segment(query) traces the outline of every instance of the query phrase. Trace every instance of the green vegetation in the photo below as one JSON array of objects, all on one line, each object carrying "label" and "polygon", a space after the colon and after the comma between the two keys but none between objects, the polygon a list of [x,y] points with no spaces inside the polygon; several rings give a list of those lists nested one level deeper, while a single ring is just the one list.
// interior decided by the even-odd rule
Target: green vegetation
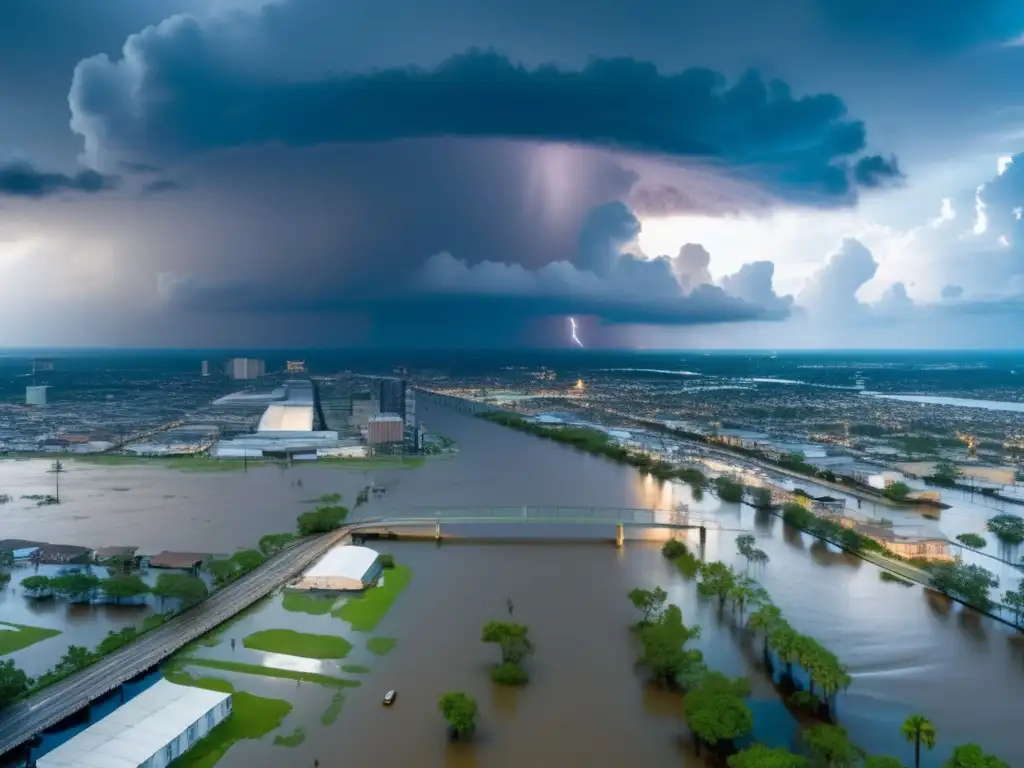
[{"label": "green vegetation", "polygon": [[771,493],[769,489],[760,487],[750,488],[750,502],[756,509],[769,509],[773,506],[772,501]]},{"label": "green vegetation", "polygon": [[955,747],[949,759],[943,764],[943,768],[1010,768],[1009,764],[992,755],[985,753],[978,744],[967,744]]},{"label": "green vegetation", "polygon": [[276,735],[272,743],[276,746],[291,747],[297,747],[304,742],[306,737],[305,731],[301,728],[296,728],[290,735]]},{"label": "green vegetation", "polygon": [[393,555],[385,553],[378,556],[378,561],[383,569],[393,569],[395,566],[395,561]]},{"label": "green vegetation", "polygon": [[737,537],[736,542],[738,552],[749,562],[763,563],[767,563],[770,559],[766,552],[760,549],[755,547],[756,540],[754,536],[749,534],[745,534]]},{"label": "green vegetation", "polygon": [[29,626],[0,621],[0,656],[10,654],[34,644],[61,634],[59,630]]},{"label": "green vegetation", "polygon": [[1016,515],[1003,513],[990,518],[986,524],[986,530],[993,534],[1004,543],[1014,545],[1024,542],[1024,519]]},{"label": "green vegetation", "polygon": [[322,495],[313,502],[322,505],[334,505],[339,503],[342,499],[342,494],[338,493],[330,493]]},{"label": "green vegetation", "polygon": [[172,573],[165,573],[158,576],[156,585],[151,592],[162,600],[167,599],[173,599],[179,601],[183,609],[197,604],[206,599],[209,593],[206,583],[200,578],[186,574]]},{"label": "green vegetation", "polygon": [[321,718],[321,724],[325,726],[332,725],[338,718],[343,708],[345,699],[344,695],[340,690],[334,694],[328,707],[325,711]]},{"label": "green vegetation", "polygon": [[914,435],[909,435],[898,438],[898,442],[902,445],[904,451],[908,454],[920,454],[933,455],[939,452],[940,444],[935,438],[926,436]]},{"label": "green vegetation", "polygon": [[811,476],[817,475],[818,470],[815,466],[806,462],[803,452],[790,452],[780,457],[776,463],[781,467],[790,471]]},{"label": "green vegetation", "polygon": [[738,503],[742,502],[743,498],[744,489],[742,484],[737,482],[731,478],[723,475],[715,478],[714,483],[716,493],[721,501],[732,503]]},{"label": "green vegetation", "polygon": [[386,655],[392,651],[397,645],[398,639],[386,637],[374,637],[367,640],[366,649],[375,655],[381,656]]},{"label": "green vegetation", "polygon": [[782,505],[782,515],[785,522],[850,552],[870,551],[882,553],[886,551],[882,545],[869,537],[861,534],[851,528],[847,528],[834,520],[816,515],[801,505],[792,502]]},{"label": "green vegetation", "polygon": [[498,644],[501,650],[502,662],[491,670],[491,678],[496,683],[508,685],[525,685],[529,679],[528,673],[520,666],[526,657],[534,653],[534,647],[528,635],[529,627],[515,622],[491,620],[484,625],[481,636],[482,642]]},{"label": "green vegetation", "polygon": [[22,670],[15,666],[13,660],[0,661],[0,710],[28,692],[33,681]]},{"label": "green vegetation", "polygon": [[261,537],[258,543],[258,549],[265,557],[269,557],[280,551],[291,542],[295,539],[295,535],[290,533],[280,533],[276,534],[269,534]]},{"label": "green vegetation", "polygon": [[292,705],[286,701],[257,696],[243,691],[234,692],[232,686],[225,681],[211,678],[194,679],[186,675],[177,677],[171,682],[225,692],[232,692],[232,713],[208,734],[173,762],[173,768],[213,768],[234,744],[241,740],[260,740],[277,728],[292,709]]},{"label": "green vegetation", "polygon": [[659,616],[657,620],[640,628],[641,653],[636,662],[648,671],[652,681],[662,686],[684,689],[703,675],[705,669],[701,652],[695,649],[686,649],[684,644],[700,636],[700,626],[688,627],[683,623],[682,613],[678,607],[670,604]]},{"label": "green vegetation", "polygon": [[291,590],[285,590],[283,594],[282,607],[286,610],[292,612],[300,612],[312,615],[324,615],[331,612],[337,600],[336,596],[314,594],[305,591]]},{"label": "green vegetation", "polygon": [[894,501],[906,501],[912,490],[910,486],[905,483],[896,481],[890,484],[883,489],[883,496]]},{"label": "green vegetation", "polygon": [[1008,590],[1004,593],[1003,602],[1009,608],[1014,611],[1014,621],[1017,626],[1021,626],[1021,619],[1024,614],[1024,582],[1022,582],[1016,590]]},{"label": "green vegetation", "polygon": [[937,740],[937,732],[932,723],[924,716],[916,714],[908,717],[899,730],[908,743],[914,744],[915,760],[915,768],[920,768],[920,754],[922,745],[930,750],[934,748]]},{"label": "green vegetation", "polygon": [[350,642],[341,637],[328,635],[308,634],[286,629],[269,629],[256,632],[243,639],[243,645],[247,648],[260,651],[317,659],[340,659],[347,656],[352,646]]},{"label": "green vegetation", "polygon": [[965,546],[974,549],[981,549],[985,547],[987,543],[983,537],[974,533],[965,533],[955,536],[956,539]]},{"label": "green vegetation", "polygon": [[106,596],[114,600],[115,604],[121,604],[121,600],[138,598],[150,592],[149,586],[137,575],[123,574],[116,574],[101,582],[100,588]]},{"label": "green vegetation", "polygon": [[739,739],[749,736],[753,729],[753,714],[743,699],[751,693],[749,683],[744,677],[732,681],[717,671],[706,672],[700,683],[686,694],[683,699],[687,723],[697,742],[698,750],[701,743],[706,744],[720,756]]},{"label": "green vegetation", "polygon": [[664,558],[672,560],[689,553],[687,545],[682,540],[676,539],[670,539],[663,544],[661,551]]},{"label": "green vegetation", "polygon": [[954,487],[961,476],[961,472],[957,466],[951,462],[947,461],[938,461],[932,475],[925,478],[927,482],[942,487]]},{"label": "green vegetation", "polygon": [[345,664],[341,665],[342,672],[343,671],[350,674],[366,674],[370,672],[370,670],[368,666],[357,664]]},{"label": "green vegetation", "polygon": [[210,668],[233,672],[312,683],[329,687],[343,688],[360,686],[361,682],[357,680],[350,680],[321,674],[282,669],[254,664],[203,658],[190,657],[183,660],[185,664]]},{"label": "green vegetation", "polygon": [[340,506],[323,506],[299,515],[297,519],[297,528],[300,536],[308,536],[331,532],[341,526],[347,517],[348,508]]},{"label": "green vegetation", "polygon": [[857,768],[865,753],[852,743],[845,728],[835,725],[824,724],[811,727],[803,733],[803,740],[814,760],[819,764],[833,768]]},{"label": "green vegetation", "polygon": [[930,585],[932,589],[984,610],[988,609],[991,604],[989,593],[990,588],[998,587],[999,581],[992,573],[978,565],[955,563],[934,563],[930,569]]},{"label": "green vegetation", "polygon": [[368,589],[359,596],[350,598],[336,610],[332,611],[331,615],[350,623],[353,630],[361,632],[373,631],[386,614],[396,599],[411,581],[413,571],[407,566],[397,566],[390,570],[380,585]]},{"label": "green vegetation", "polygon": [[449,692],[442,695],[437,706],[445,719],[451,736],[456,739],[467,739],[472,737],[476,727],[477,704],[475,699],[462,692]]},{"label": "green vegetation", "polygon": [[897,758],[889,756],[869,756],[864,759],[863,764],[864,768],[904,768],[902,761]]},{"label": "green vegetation", "polygon": [[642,617],[638,623],[639,627],[646,626],[659,620],[663,611],[667,597],[667,592],[658,586],[651,590],[646,590],[639,588],[635,588],[628,593],[628,597],[633,606],[643,613]]}]

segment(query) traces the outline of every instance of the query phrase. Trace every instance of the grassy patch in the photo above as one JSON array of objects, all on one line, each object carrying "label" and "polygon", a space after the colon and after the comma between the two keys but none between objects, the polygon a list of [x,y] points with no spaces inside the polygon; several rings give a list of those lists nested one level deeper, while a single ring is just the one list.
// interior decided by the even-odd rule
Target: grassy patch
[{"label": "grassy patch", "polygon": [[[232,703],[232,713],[190,749],[170,764],[172,768],[213,768],[237,741],[245,739],[256,740],[261,739],[277,728],[292,709],[292,705],[287,701],[257,696],[246,692],[234,692]],[[210,682],[211,678],[203,678],[198,683]],[[195,687],[209,687],[201,684]]]},{"label": "grassy patch", "polygon": [[225,671],[312,683],[325,686],[342,688],[349,687],[357,687],[361,685],[361,681],[344,679],[322,674],[282,669],[246,663],[200,658],[191,658],[181,661],[184,664],[211,668]]},{"label": "grassy patch", "polygon": [[317,595],[302,591],[286,590],[283,595],[282,606],[285,610],[292,612],[300,612],[312,615],[324,615],[330,612],[337,601],[337,596]]},{"label": "grassy patch", "polygon": [[381,656],[386,655],[392,651],[397,645],[397,639],[384,637],[375,637],[369,639],[366,644],[367,650],[376,655]]},{"label": "grassy patch", "polygon": [[330,615],[348,622],[355,631],[370,632],[378,625],[399,595],[411,581],[412,571],[408,566],[398,566],[388,571],[380,586],[370,588],[360,596],[351,598],[337,609]]},{"label": "grassy patch", "polygon": [[321,723],[326,726],[332,725],[338,718],[342,710],[344,703],[344,694],[340,691],[334,694],[331,702],[321,718]]},{"label": "grassy patch", "polygon": [[0,656],[12,653],[42,641],[62,634],[59,630],[2,622],[0,626]]},{"label": "grassy patch", "polygon": [[329,635],[308,634],[285,629],[271,629],[256,632],[243,639],[243,645],[249,649],[315,659],[339,659],[347,656],[352,646],[350,642],[341,637]]},{"label": "grassy patch", "polygon": [[370,672],[369,667],[358,664],[345,664],[341,666],[342,671],[351,674],[366,674]]},{"label": "grassy patch", "polygon": [[285,736],[279,735],[274,738],[273,742],[275,746],[295,747],[303,743],[306,737],[305,732],[302,728],[297,728],[290,734]]}]

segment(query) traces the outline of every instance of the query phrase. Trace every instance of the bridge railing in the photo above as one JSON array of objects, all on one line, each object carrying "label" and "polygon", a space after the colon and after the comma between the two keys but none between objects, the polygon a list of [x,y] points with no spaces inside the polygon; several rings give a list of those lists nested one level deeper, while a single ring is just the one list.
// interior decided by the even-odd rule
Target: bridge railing
[{"label": "bridge railing", "polygon": [[701,518],[686,511],[572,506],[523,506],[503,505],[499,506],[433,507],[413,507],[383,515],[389,520],[398,521],[404,518],[423,520],[432,519],[452,522],[460,518],[476,520],[484,519],[514,522],[524,520],[605,522],[613,524],[663,525],[706,524]]}]

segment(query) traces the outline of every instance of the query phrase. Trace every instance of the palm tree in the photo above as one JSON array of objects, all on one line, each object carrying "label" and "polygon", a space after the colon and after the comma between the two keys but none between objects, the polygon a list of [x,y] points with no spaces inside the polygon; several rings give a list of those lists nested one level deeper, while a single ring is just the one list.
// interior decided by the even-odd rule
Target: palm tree
[{"label": "palm tree", "polygon": [[767,667],[769,656],[769,635],[772,629],[781,619],[781,610],[776,606],[765,603],[760,606],[757,610],[750,614],[747,623],[748,627],[756,631],[760,630],[763,634],[763,654]]},{"label": "palm tree", "polygon": [[848,688],[852,684],[852,679],[843,665],[829,662],[819,674],[818,678],[824,697],[824,705],[831,716],[834,709],[831,703],[832,697],[840,691]]},{"label": "palm tree", "polygon": [[797,644],[800,636],[796,632],[784,619],[779,619],[769,631],[769,644],[779,657],[780,661],[786,665],[786,675],[792,682],[792,664],[797,658]]},{"label": "palm tree", "polygon": [[915,745],[915,768],[920,768],[920,750],[922,742],[929,749],[933,749],[937,739],[937,732],[933,724],[925,716],[916,714],[908,717],[901,727],[900,731],[906,740]]}]

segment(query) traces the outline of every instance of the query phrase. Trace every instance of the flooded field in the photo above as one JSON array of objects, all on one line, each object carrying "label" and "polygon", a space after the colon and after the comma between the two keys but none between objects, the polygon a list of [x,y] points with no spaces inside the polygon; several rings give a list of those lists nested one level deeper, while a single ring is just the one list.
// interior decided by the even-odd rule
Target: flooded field
[{"label": "flooded field", "polygon": [[[696,597],[692,586],[662,560],[655,545],[629,542],[621,552],[605,544],[431,544],[393,541],[382,547],[413,568],[412,582],[373,634],[354,633],[339,619],[284,611],[279,598],[230,627],[219,645],[196,652],[214,659],[300,668],[327,664],[333,674],[364,680],[362,687],[345,689],[341,712],[330,726],[320,724],[337,691],[310,683],[209,670],[256,694],[293,701],[294,708],[275,735],[304,728],[304,741],[295,747],[272,746],[273,737],[236,744],[220,766],[311,765],[415,765],[493,766],[566,763],[615,766],[643,761],[653,765],[694,764],[677,696],[647,691],[632,667],[636,653],[626,627],[635,618],[625,595],[631,587],[661,585],[682,608],[687,621],[703,624],[702,646],[713,669],[752,676],[758,738],[782,746],[795,736],[794,723],[764,678],[750,664],[743,634]],[[371,480],[389,490],[361,514],[403,514],[414,508],[480,505],[664,507],[692,499],[684,486],[658,484],[634,471],[545,441],[435,408],[422,414],[433,429],[460,442],[461,455],[411,470],[333,470],[319,467],[194,474],[130,467],[72,467],[66,478],[67,504],[37,508],[14,503],[0,507],[4,536],[96,545],[135,543],[147,549],[231,549],[253,544],[265,532],[289,529],[305,501],[330,492],[342,492],[348,502]],[[707,497],[693,509],[729,528],[753,531],[772,561],[755,573],[795,628],[820,640],[847,664],[855,682],[837,703],[840,720],[868,750],[912,759],[898,731],[903,718],[916,711],[931,717],[939,733],[938,749],[922,756],[922,765],[936,768],[955,744],[975,740],[1013,765],[1024,765],[1024,744],[1016,735],[1017,703],[1024,700],[1024,635],[927,594],[926,590],[883,582],[877,568],[785,528],[777,517]],[[501,616],[508,596],[515,598],[516,618],[530,625],[538,650],[530,665],[532,684],[519,692],[494,691],[486,673],[497,652],[478,640],[483,621]],[[365,675],[342,674],[337,663],[267,656],[242,647],[241,640],[255,630],[287,627],[310,633],[342,633],[354,646],[342,663],[369,666]],[[477,697],[481,707],[479,744],[448,745],[436,703],[441,692],[461,688]],[[980,530],[992,510],[964,498],[932,522],[948,534]],[[43,492],[48,479],[34,480],[32,461],[0,465],[0,490],[13,496]],[[706,556],[740,565],[731,532],[709,533]],[[366,650],[366,638],[379,635],[399,641],[390,655],[377,656]],[[379,699],[390,688],[399,689],[399,704],[385,710]]]}]

